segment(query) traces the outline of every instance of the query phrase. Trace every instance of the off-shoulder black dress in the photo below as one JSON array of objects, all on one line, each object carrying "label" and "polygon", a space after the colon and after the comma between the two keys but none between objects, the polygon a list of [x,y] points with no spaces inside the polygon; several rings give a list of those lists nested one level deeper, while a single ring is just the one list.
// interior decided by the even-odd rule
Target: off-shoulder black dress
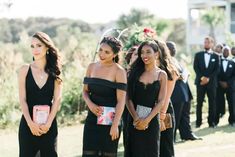
[{"label": "off-shoulder black dress", "polygon": [[[84,127],[83,140],[83,157],[95,157],[99,156],[116,157],[117,155],[117,151],[119,138],[116,140],[112,141],[109,133],[110,131],[111,125],[98,125],[97,122],[97,116],[94,114],[89,110],[88,113],[85,123]],[[105,79],[97,78],[91,78],[85,77],[84,80],[84,84],[88,84],[89,96],[91,100],[91,101],[100,106],[115,107],[116,107],[117,101],[116,91],[119,90],[126,90],[126,84],[122,83],[113,82]],[[119,131],[121,131],[121,128],[119,128]]]}]

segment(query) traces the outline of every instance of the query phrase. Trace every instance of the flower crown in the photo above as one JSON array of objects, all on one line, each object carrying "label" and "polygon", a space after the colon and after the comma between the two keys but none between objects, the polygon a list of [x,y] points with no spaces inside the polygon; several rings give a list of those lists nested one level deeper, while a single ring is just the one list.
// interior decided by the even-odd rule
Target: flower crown
[{"label": "flower crown", "polygon": [[128,51],[131,47],[140,45],[140,43],[142,43],[144,41],[152,40],[156,39],[157,35],[156,36],[156,31],[154,29],[146,27],[141,27],[134,25],[131,29],[131,31],[126,43],[123,48],[124,51]]}]

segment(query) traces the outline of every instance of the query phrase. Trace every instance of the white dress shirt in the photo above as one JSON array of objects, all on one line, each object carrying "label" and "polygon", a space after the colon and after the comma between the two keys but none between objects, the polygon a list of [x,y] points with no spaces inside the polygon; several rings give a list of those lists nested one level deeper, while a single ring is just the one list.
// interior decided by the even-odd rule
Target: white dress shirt
[{"label": "white dress shirt", "polygon": [[206,51],[209,53],[206,53],[205,51],[204,56],[205,64],[206,68],[208,68],[210,59],[212,52],[211,50]]},{"label": "white dress shirt", "polygon": [[222,57],[222,64],[224,72],[226,72],[228,64],[228,62],[227,58]]}]

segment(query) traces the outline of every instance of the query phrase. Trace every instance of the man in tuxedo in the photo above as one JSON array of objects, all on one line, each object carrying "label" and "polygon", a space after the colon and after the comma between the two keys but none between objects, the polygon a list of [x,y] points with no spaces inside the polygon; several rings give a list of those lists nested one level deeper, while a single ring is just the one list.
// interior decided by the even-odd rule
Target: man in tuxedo
[{"label": "man in tuxedo", "polygon": [[231,48],[231,53],[233,57],[232,58],[232,59],[235,63],[235,46]]},{"label": "man in tuxedo", "polygon": [[192,94],[188,84],[188,80],[189,74],[187,70],[187,69],[180,65],[180,63],[176,60],[175,55],[177,51],[176,50],[176,46],[174,42],[168,41],[170,42],[166,42],[168,48],[169,48],[172,59],[179,72],[181,77],[177,80],[172,94],[171,97],[171,101],[173,105],[175,114],[176,125],[174,133],[174,137],[176,137],[176,132],[178,128],[179,130],[180,136],[182,140],[198,140],[202,138],[197,137],[192,131],[190,123],[190,110],[191,106]]},{"label": "man in tuxedo", "polygon": [[209,104],[208,121],[209,127],[215,128],[216,126],[216,101],[215,103],[216,98],[217,78],[217,77],[219,70],[220,64],[219,60],[219,56],[213,52],[211,48],[213,47],[213,39],[210,37],[206,37],[204,40],[204,49],[206,49],[195,54],[194,63],[194,70],[196,74],[195,84],[197,89],[197,97],[196,122],[196,126],[197,128],[201,126],[202,122],[202,109],[203,103],[205,96],[206,93],[207,95]]},{"label": "man in tuxedo", "polygon": [[225,113],[225,111],[223,111],[225,108],[225,94],[227,99],[229,111],[229,118],[228,120],[230,125],[235,125],[234,107],[235,103],[233,98],[234,96],[234,89],[235,71],[235,64],[232,60],[228,59],[230,52],[230,48],[227,46],[226,45],[223,49],[223,55],[221,59],[221,65],[218,77],[217,99],[217,108],[216,121],[217,125],[219,123],[220,113],[223,112]]},{"label": "man in tuxedo", "polygon": [[220,56],[222,56],[223,45],[219,43],[219,45],[218,43],[215,47],[215,53]]}]

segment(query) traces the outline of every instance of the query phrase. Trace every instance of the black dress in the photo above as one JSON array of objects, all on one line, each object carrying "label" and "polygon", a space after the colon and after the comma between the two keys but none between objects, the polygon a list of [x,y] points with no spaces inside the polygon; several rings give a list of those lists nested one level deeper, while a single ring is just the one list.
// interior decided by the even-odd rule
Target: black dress
[{"label": "black dress", "polygon": [[[19,156],[22,157],[34,157],[38,151],[40,151],[41,157],[56,157],[58,156],[56,150],[57,135],[58,133],[57,128],[57,124],[56,119],[54,119],[50,128],[48,132],[47,133],[40,136],[36,136],[32,134],[23,115],[22,115],[19,128],[19,150],[20,152]],[[53,77],[49,75],[47,80],[44,86],[40,89],[37,85],[34,79],[32,73],[31,68],[30,66],[26,77],[26,100],[31,118],[32,118],[33,112],[33,106],[36,105],[43,105],[45,104],[51,106],[52,104],[53,95],[54,91],[54,81]]]},{"label": "black dress", "polygon": [[[112,142],[111,137],[109,134],[111,126],[112,125],[97,125],[97,116],[94,114],[89,110],[88,109],[88,113],[84,127],[83,140],[83,157],[89,157],[93,156],[95,157],[99,156],[116,157],[117,153],[118,144],[119,138],[113,141]],[[89,96],[92,102],[93,102],[97,105],[111,107],[116,107],[117,101],[116,94],[116,90],[118,89],[122,90],[126,90],[126,84],[122,83],[118,83],[103,79],[99,78],[86,78],[88,77],[84,78],[84,84],[88,84]],[[119,126],[119,133],[121,132],[121,128]]]},{"label": "black dress", "polygon": [[[138,130],[134,128],[133,124],[133,120],[134,119],[130,118],[129,127],[128,145],[127,156],[134,157],[159,157],[160,133],[159,119],[159,115],[157,114],[151,121],[148,128],[145,130]],[[151,84],[146,85],[139,81],[136,82],[136,85],[132,100],[136,109],[137,104],[140,105],[153,108],[157,100],[160,89],[160,83],[158,79],[157,81],[155,81]]]},{"label": "black dress", "polygon": [[175,121],[175,116],[173,106],[171,102],[170,101],[167,111],[167,113],[170,113],[172,118],[172,123],[173,127],[161,132],[160,147],[160,157],[173,157],[175,156],[174,149],[174,137]]}]

